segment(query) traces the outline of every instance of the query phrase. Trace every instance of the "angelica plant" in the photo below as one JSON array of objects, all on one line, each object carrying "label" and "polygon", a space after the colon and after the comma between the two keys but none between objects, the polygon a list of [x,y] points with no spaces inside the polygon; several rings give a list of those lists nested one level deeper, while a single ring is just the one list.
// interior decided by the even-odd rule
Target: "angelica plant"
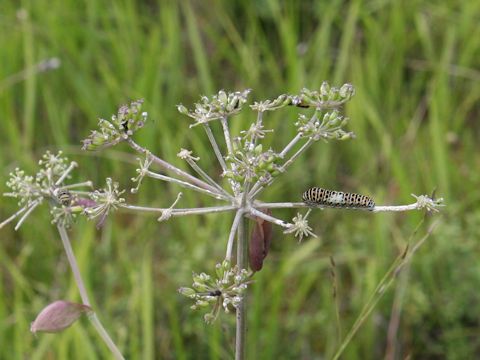
[{"label": "angelica plant", "polygon": [[[145,178],[160,180],[215,199],[218,205],[206,207],[179,207],[182,193],[179,193],[175,201],[160,208],[127,203],[117,185],[109,178],[105,189],[87,192],[84,197],[55,207],[55,219],[63,239],[66,235],[63,219],[72,220],[66,215],[78,212],[97,220],[97,227],[102,226],[109,212],[118,209],[158,214],[158,221],[164,222],[174,217],[228,212],[234,214],[229,233],[221,240],[225,245],[225,254],[212,273],[194,272],[192,285],[180,287],[179,292],[193,300],[192,309],[206,309],[205,321],[212,324],[222,311],[236,311],[236,338],[235,353],[236,359],[245,359],[246,319],[246,294],[256,272],[260,270],[269,250],[273,225],[280,226],[285,234],[291,234],[300,241],[305,237],[316,236],[307,219],[313,210],[340,206],[342,192],[335,192],[335,199],[319,203],[302,201],[300,197],[289,202],[270,202],[261,200],[261,193],[275,182],[278,177],[287,177],[287,171],[302,154],[317,142],[344,141],[354,138],[353,132],[347,130],[349,119],[341,114],[341,107],[355,95],[355,88],[347,83],[337,89],[324,82],[318,90],[303,89],[299,94],[283,94],[274,99],[255,102],[249,106],[257,116],[238,133],[232,133],[231,124],[235,116],[246,109],[250,90],[235,92],[220,91],[211,97],[203,96],[191,109],[181,104],[177,107],[179,112],[191,119],[190,128],[204,130],[211,147],[211,154],[197,154],[192,150],[179,147],[178,157],[187,163],[191,171],[184,171],[165,159],[143,147],[134,140],[134,134],[148,123],[148,113],[143,110],[143,101],[139,100],[123,106],[109,120],[99,119],[98,126],[83,143],[84,150],[100,150],[124,142],[140,155],[131,193],[138,193]],[[292,124],[296,129],[296,135],[284,146],[267,147],[263,141],[273,134],[275,129],[268,129],[267,114],[272,111],[278,111],[286,107],[296,107],[299,111],[298,120]],[[51,198],[66,176],[60,175],[61,181],[47,191],[39,191],[21,174],[13,175],[22,180],[10,195],[15,196],[21,188],[27,189],[20,211],[7,221],[25,212],[19,223],[49,194]],[[421,194],[413,204],[396,206],[373,205],[368,207],[349,206],[344,209],[365,210],[370,212],[419,210],[438,211],[442,199],[435,200]],[[221,174],[210,174],[201,167],[201,159],[213,155],[221,167]],[[284,220],[274,215],[275,208],[295,208],[299,210],[292,220]],[[247,235],[246,219],[254,220],[255,224],[251,237]],[[213,130],[217,125],[222,132],[219,138]],[[84,305],[89,305],[88,299],[83,299]],[[306,189],[298,189],[300,194]]]},{"label": "angelica plant", "polygon": [[[132,180],[136,184],[130,191],[137,194],[145,177],[151,178],[178,185],[186,189],[195,191],[201,196],[209,196],[224,204],[200,208],[178,208],[181,192],[171,206],[160,208],[123,203],[119,203],[118,207],[141,212],[159,213],[158,221],[163,221],[180,216],[226,212],[234,212],[234,216],[229,234],[225,236],[225,257],[219,261],[213,274],[194,274],[192,287],[181,287],[178,292],[194,300],[193,309],[210,309],[204,319],[211,324],[222,310],[236,310],[236,359],[245,358],[246,310],[245,295],[256,271],[261,269],[269,248],[272,224],[283,228],[284,234],[293,234],[299,241],[308,236],[315,236],[309,223],[308,216],[315,208],[328,208],[336,205],[307,203],[303,201],[281,202],[267,202],[260,199],[260,194],[280,176],[287,177],[286,172],[299,156],[316,142],[341,141],[352,139],[355,135],[346,129],[349,119],[341,114],[341,107],[352,98],[355,92],[353,85],[345,84],[338,89],[324,82],[318,90],[303,89],[298,95],[283,94],[274,99],[255,102],[249,106],[257,115],[239,134],[232,134],[230,122],[241,112],[245,110],[250,90],[231,92],[220,91],[211,97],[204,96],[190,109],[183,105],[178,105],[177,110],[191,119],[190,129],[202,128],[210,143],[212,152],[222,169],[221,174],[208,174],[200,165],[201,156],[212,156],[208,154],[197,154],[189,149],[180,148],[177,155],[189,165],[192,171],[186,172],[140,145],[133,138],[134,133],[146,124],[149,114],[141,110],[142,100],[135,101],[129,106],[122,106],[110,121],[99,119],[99,130],[94,131],[84,142],[84,149],[96,150],[124,142],[141,155],[136,173]],[[265,146],[262,141],[273,133],[275,129],[269,129],[265,118],[268,112],[278,111],[287,106],[299,108],[300,112],[297,121],[292,125],[296,127],[296,135],[284,146],[276,149]],[[423,195],[416,198],[416,202],[409,205],[397,206],[375,206],[365,209],[373,212],[424,209],[435,212],[441,204],[441,199],[435,200]],[[283,220],[273,215],[272,211],[279,208],[298,208],[299,212],[290,220]],[[249,243],[246,228],[246,218],[254,220],[256,224]],[[216,126],[220,127],[222,135],[218,139],[212,129]],[[232,257],[236,240],[236,258]]]}]

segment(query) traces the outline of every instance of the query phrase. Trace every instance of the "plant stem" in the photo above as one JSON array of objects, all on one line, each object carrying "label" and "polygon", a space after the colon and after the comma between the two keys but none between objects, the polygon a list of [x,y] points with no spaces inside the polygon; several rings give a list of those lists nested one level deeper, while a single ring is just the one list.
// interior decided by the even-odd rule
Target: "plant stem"
[{"label": "plant stem", "polygon": [[[197,214],[203,214],[212,213],[225,212],[237,209],[237,206],[232,205],[230,206],[220,206],[197,208],[186,208],[172,209],[172,216],[181,216]],[[138,206],[132,205],[122,204],[118,206],[128,210],[134,211],[157,212],[163,212],[169,209],[167,208],[158,208]]]},{"label": "plant stem", "polygon": [[37,200],[33,202],[17,223],[14,229],[16,231],[17,231],[26,219],[33,211],[35,208],[41,204],[41,200]]},{"label": "plant stem", "polygon": [[0,229],[7,224],[12,221],[18,216],[24,212],[27,208],[27,205],[25,205],[15,213],[1,223],[0,224]]},{"label": "plant stem", "polygon": [[[262,126],[263,118],[263,111],[259,111],[257,115],[256,127],[259,128]],[[257,145],[258,137],[254,134],[251,139],[251,141],[254,145],[255,146]]]},{"label": "plant stem", "polygon": [[[66,229],[62,225],[57,225],[58,230],[68,259],[69,264],[74,276],[80,295],[83,304],[91,307],[87,292],[82,278],[79,269]],[[92,311],[88,316],[90,321],[114,356],[115,360],[124,360],[124,358],[116,345],[115,345],[99,320],[95,312]]]},{"label": "plant stem", "polygon": [[282,157],[284,157],[302,137],[300,134],[297,134],[287,145],[281,152],[279,155]]},{"label": "plant stem", "polygon": [[229,261],[231,260],[232,256],[234,239],[240,222],[242,221],[243,215],[243,209],[242,209],[237,210],[237,211],[234,219],[232,225],[227,244],[227,249],[225,259]]},{"label": "plant stem", "polygon": [[233,151],[228,124],[226,116],[221,119],[221,123],[224,134],[225,141],[227,148],[228,155],[231,155]]},{"label": "plant stem", "polygon": [[91,306],[82,277],[81,276],[77,262],[67,233],[65,227],[58,225],[57,226],[67,257],[69,264],[73,273],[75,281],[81,297],[83,305]]},{"label": "plant stem", "polygon": [[314,141],[313,140],[309,138],[306,143],[302,145],[300,149],[289,159],[282,165],[282,170],[285,170],[310,146],[312,145]]},{"label": "plant stem", "polygon": [[166,170],[171,171],[176,174],[186,179],[197,186],[211,191],[216,192],[215,188],[201,180],[191,175],[180,169],[160,158],[150,153],[144,148],[137,144],[130,138],[126,140],[130,146],[135,150],[143,154],[149,154],[154,162]]},{"label": "plant stem", "polygon": [[189,188],[193,190],[207,194],[217,199],[228,199],[227,196],[219,192],[216,188],[212,188],[213,192],[204,188],[194,185],[186,181],[181,180],[160,174],[148,170],[144,173],[149,177],[161,180],[175,183],[186,188]]},{"label": "plant stem", "polygon": [[202,169],[200,168],[194,160],[190,159],[186,159],[187,163],[208,183],[216,188],[227,197],[234,198],[229,194],[218,184]]},{"label": "plant stem", "polygon": [[61,189],[70,189],[74,188],[87,186],[88,187],[92,187],[93,185],[92,181],[87,181],[79,183],[78,183],[62,186],[58,188]]},{"label": "plant stem", "polygon": [[55,182],[55,186],[56,186],[60,185],[63,181],[76,166],[77,168],[78,164],[75,162],[71,162],[69,166],[59,179]]},{"label": "plant stem", "polygon": [[[210,127],[208,123],[204,124],[203,123],[203,127],[211,144],[213,150],[225,174],[228,168],[224,158],[221,152],[217,142]],[[229,182],[233,192],[236,196],[238,193],[238,185],[233,179],[229,179]]]},{"label": "plant stem", "polygon": [[[277,225],[288,229],[294,225],[292,224],[287,222],[276,218],[254,208],[249,208],[249,213],[254,216],[258,217],[264,220],[268,221]],[[308,216],[308,212],[307,215],[305,216]]]},{"label": "plant stem", "polygon": [[92,312],[88,317],[92,324],[99,334],[102,339],[110,350],[114,356],[115,360],[124,360],[123,356],[115,344],[112,340],[107,332],[99,320],[95,312]]},{"label": "plant stem", "polygon": [[219,163],[221,166],[223,171],[227,171],[227,166],[219,148],[209,124],[204,124],[203,126],[209,140]]},{"label": "plant stem", "polygon": [[[246,357],[246,336],[247,332],[246,321],[246,304],[247,292],[245,291],[242,299],[236,310],[236,332],[235,355],[235,360],[244,360]],[[246,219],[242,216],[237,229],[237,266],[241,269],[247,269],[247,244],[246,223]]]}]

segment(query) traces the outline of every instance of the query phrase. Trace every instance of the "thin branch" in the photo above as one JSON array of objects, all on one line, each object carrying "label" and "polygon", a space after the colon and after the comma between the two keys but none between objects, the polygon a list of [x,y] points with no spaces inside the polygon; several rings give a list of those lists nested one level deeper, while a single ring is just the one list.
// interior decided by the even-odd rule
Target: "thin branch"
[{"label": "thin branch", "polygon": [[1,223],[0,224],[0,230],[2,227],[6,225],[12,221],[18,216],[21,214],[27,209],[28,205],[26,205],[20,209],[15,213]]},{"label": "thin branch", "polygon": [[[205,129],[207,136],[210,142],[216,156],[221,166],[224,173],[226,172],[228,168],[226,163],[219,148],[218,144],[208,123],[204,123],[206,124],[203,124],[203,128]],[[229,182],[232,189],[235,195],[238,193],[237,188],[238,190],[238,185],[234,180],[230,179],[229,178]]]},{"label": "thin branch", "polygon": [[285,147],[280,153],[279,155],[283,158],[291,149],[302,137],[300,134],[297,134]]},{"label": "thin branch", "polygon": [[249,198],[253,199],[257,198],[256,197],[264,187],[264,185],[262,185],[260,181],[257,181],[253,186],[249,192]]},{"label": "thin branch", "polygon": [[73,273],[76,284],[80,294],[81,299],[83,304],[92,307],[82,278],[80,272],[68,235],[66,231],[65,227],[57,224],[57,228],[61,238],[64,247],[70,267]]},{"label": "thin branch", "polygon": [[[212,207],[194,208],[172,209],[172,216],[183,216],[188,215],[203,214],[225,212],[234,210],[239,207],[232,205],[230,206],[220,206]],[[154,212],[158,212],[162,213],[170,208],[158,208],[138,206],[124,204],[120,204],[119,207],[130,210],[135,211]]]},{"label": "thin branch", "polygon": [[149,177],[169,182],[175,183],[183,187],[187,188],[203,193],[207,194],[217,199],[229,200],[231,199],[223,194],[219,193],[217,189],[211,187],[213,191],[208,190],[197,186],[185,181],[174,178],[153,172],[148,170],[144,173]]},{"label": "thin branch", "polygon": [[233,149],[232,146],[230,133],[228,125],[227,118],[226,117],[222,117],[221,119],[221,123],[224,135],[225,141],[227,148],[228,153],[229,155],[233,153]]},{"label": "thin branch", "polygon": [[209,125],[207,124],[203,124],[203,127],[205,131],[213,149],[218,161],[224,172],[227,170],[227,166],[223,157],[220,150],[212,131]]},{"label": "thin branch", "polygon": [[87,186],[88,187],[92,187],[93,185],[92,181],[86,181],[84,182],[78,183],[62,186],[57,189],[70,189],[74,188]]},{"label": "thin branch", "polygon": [[241,221],[244,214],[243,209],[238,209],[235,216],[230,232],[227,245],[227,249],[225,259],[229,261],[231,261],[233,250],[233,245],[235,237],[236,232],[240,222]]},{"label": "thin branch", "polygon": [[376,206],[372,209],[361,209],[364,210],[369,210],[373,212],[400,212],[414,210],[420,209],[419,205],[417,202],[412,204],[407,205],[389,206],[388,205],[384,206]]},{"label": "thin branch", "polygon": [[92,312],[88,317],[92,324],[114,356],[116,360],[124,360],[124,358],[120,351],[112,340],[107,332],[99,320],[95,312]]},{"label": "thin branch", "polygon": [[[243,294],[242,298],[236,309],[236,331],[235,354],[235,360],[244,360],[246,357],[247,325],[247,290]],[[246,226],[246,219],[241,215],[237,231],[238,235],[237,240],[237,266],[241,269],[246,269],[247,267],[248,258],[247,254],[248,252]]]},{"label": "thin branch", "polygon": [[65,171],[55,183],[55,187],[56,186],[60,185],[73,169],[79,165],[75,162],[71,162],[69,166]]},{"label": "thin branch", "polygon": [[34,201],[23,215],[17,223],[14,229],[16,231],[17,231],[26,219],[37,206],[40,205],[41,201],[39,200],[35,200],[37,201]]},{"label": "thin branch", "polygon": [[270,222],[285,228],[290,228],[294,225],[266,214],[261,211],[257,210],[254,208],[249,208],[248,211],[250,214],[263,219]]},{"label": "thin branch", "polygon": [[196,162],[192,159],[187,158],[186,160],[189,165],[206,181],[211,185],[215,187],[217,190],[226,196],[232,199],[234,198],[218,184],[202,169],[200,167]]},{"label": "thin branch", "polygon": [[311,206],[303,202],[286,202],[270,203],[255,201],[254,204],[255,208],[300,208],[311,207]]},{"label": "thin branch", "polygon": [[151,153],[147,150],[134,142],[131,138],[127,138],[127,143],[135,150],[143,154],[148,154],[156,164],[160,166],[167,171],[171,171],[176,174],[196,185],[199,187],[215,192],[215,188],[201,180],[195,177],[180,169],[160,158]]},{"label": "thin branch", "polygon": [[[259,128],[262,126],[263,120],[263,116],[264,112],[262,111],[258,111],[256,123],[256,127]],[[254,145],[255,147],[257,144],[258,138],[255,133],[252,136],[251,141]]]},{"label": "thin branch", "polygon": [[314,141],[310,138],[309,138],[307,142],[304,144],[302,146],[295,154],[282,165],[282,170],[285,171],[287,167],[288,167],[305,151],[309,146],[313,144]]}]

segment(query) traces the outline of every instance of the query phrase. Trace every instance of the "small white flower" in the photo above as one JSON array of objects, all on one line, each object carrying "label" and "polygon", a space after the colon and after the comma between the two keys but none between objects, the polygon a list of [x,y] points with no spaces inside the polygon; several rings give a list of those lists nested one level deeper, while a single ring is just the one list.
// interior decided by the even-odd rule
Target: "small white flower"
[{"label": "small white flower", "polygon": [[445,206],[443,203],[443,198],[440,198],[435,200],[425,195],[421,195],[417,196],[413,194],[411,194],[417,201],[417,205],[418,209],[425,209],[429,212],[439,212],[438,206],[439,207]]},{"label": "small white flower", "polygon": [[308,213],[304,216],[299,213],[296,214],[298,215],[293,218],[293,224],[291,227],[284,231],[285,234],[294,233],[294,236],[299,238],[299,242],[301,242],[304,236],[309,236],[318,237],[312,232],[312,228],[309,225],[307,219]]}]

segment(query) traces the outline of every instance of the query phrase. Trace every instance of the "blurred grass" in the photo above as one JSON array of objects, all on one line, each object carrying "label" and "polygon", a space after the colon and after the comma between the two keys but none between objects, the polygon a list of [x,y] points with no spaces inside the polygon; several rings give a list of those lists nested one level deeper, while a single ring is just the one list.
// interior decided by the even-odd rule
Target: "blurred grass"
[{"label": "blurred grass", "polygon": [[[411,203],[411,193],[430,193],[435,187],[447,204],[440,226],[414,258],[395,290],[390,290],[349,345],[344,359],[382,358],[386,352],[388,328],[392,313],[401,313],[394,339],[395,357],[466,359],[480,357],[479,325],[480,247],[479,131],[480,65],[480,2],[376,1],[329,2],[264,0],[255,2],[189,1],[85,1],[82,7],[74,0],[31,1],[3,1],[0,7],[0,113],[3,127],[0,133],[0,167],[3,180],[16,165],[31,171],[45,149],[61,149],[80,164],[78,179],[91,178],[99,187],[109,175],[126,187],[135,170],[126,146],[98,154],[83,154],[77,145],[95,125],[97,116],[107,117],[128,100],[143,97],[153,122],[136,137],[139,143],[184,167],[175,156],[180,147],[193,148],[202,158],[202,167],[220,173],[203,133],[177,114],[175,104],[188,104],[219,89],[237,90],[252,88],[255,101],[306,87],[317,88],[324,79],[334,83],[352,82],[358,93],[345,110],[358,139],[347,143],[318,144],[263,196],[266,201],[297,200],[305,187],[316,185],[371,194],[378,203]],[[72,233],[77,256],[96,309],[108,330],[129,359],[224,359],[232,355],[233,318],[224,315],[213,327],[204,325],[201,314],[190,313],[188,301],[178,296],[176,288],[191,282],[191,271],[208,271],[222,258],[231,215],[182,218],[159,224],[151,217],[122,213],[101,232],[95,232],[91,223],[80,222]],[[316,359],[332,357],[338,343],[328,255],[335,256],[342,331],[345,335],[375,287],[397,255],[402,252],[422,214],[364,214],[333,210],[315,213],[311,219],[320,238],[299,243],[277,230],[272,250],[253,287],[250,298],[249,355],[251,359]],[[31,336],[28,325],[45,304],[59,298],[78,299],[61,247],[45,209],[37,210],[17,234],[11,226],[0,231],[0,359],[105,359],[110,355],[85,320],[60,335]],[[141,193],[130,202],[162,206],[171,203],[178,189],[145,180]],[[278,150],[293,134],[294,109],[267,116],[267,124],[278,129],[272,144]],[[28,75],[14,84],[7,79],[52,56],[63,62],[57,70]],[[1,220],[15,211],[14,200],[0,199]],[[252,115],[247,110],[231,126],[240,131]],[[182,200],[185,206],[198,206],[199,197],[187,193]],[[275,214],[284,217],[295,215],[286,209]],[[0,193],[6,191],[4,181],[0,182]]]}]

